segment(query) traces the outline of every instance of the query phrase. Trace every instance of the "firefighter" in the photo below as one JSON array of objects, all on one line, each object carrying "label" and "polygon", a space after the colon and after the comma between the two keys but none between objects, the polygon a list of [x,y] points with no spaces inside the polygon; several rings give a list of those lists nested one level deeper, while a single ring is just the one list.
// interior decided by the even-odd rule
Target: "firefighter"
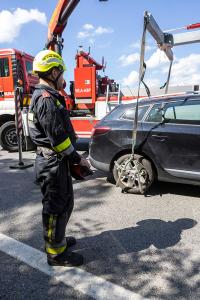
[{"label": "firefighter", "polygon": [[64,80],[62,75],[66,69],[65,65],[61,56],[55,52],[50,50],[43,50],[37,54],[33,62],[33,72],[39,76],[39,84],[35,87],[30,106],[28,115],[28,119],[30,135],[33,141],[37,146],[37,152],[35,165],[37,180],[39,181],[43,197],[42,201],[43,207],[42,216],[45,245],[45,250],[47,254],[47,261],[49,265],[72,266],[80,266],[83,262],[83,258],[80,254],[69,251],[68,248],[76,243],[75,237],[65,237],[65,232],[66,226],[72,212],[74,203],[72,181],[70,171],[70,165],[78,165],[86,168],[90,168],[88,161],[79,155],[75,149],[75,143],[76,139],[74,131],[69,118],[69,114],[66,108],[64,97],[59,94],[59,91],[63,89]]}]

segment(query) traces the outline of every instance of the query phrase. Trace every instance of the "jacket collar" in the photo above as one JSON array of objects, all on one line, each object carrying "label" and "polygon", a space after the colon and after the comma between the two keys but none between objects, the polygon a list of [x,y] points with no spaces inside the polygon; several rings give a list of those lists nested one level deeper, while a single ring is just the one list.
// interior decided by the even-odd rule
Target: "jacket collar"
[{"label": "jacket collar", "polygon": [[35,87],[35,89],[40,89],[40,90],[42,89],[48,92],[54,96],[55,97],[59,98],[61,96],[58,91],[49,86],[48,86],[44,84],[37,84]]}]

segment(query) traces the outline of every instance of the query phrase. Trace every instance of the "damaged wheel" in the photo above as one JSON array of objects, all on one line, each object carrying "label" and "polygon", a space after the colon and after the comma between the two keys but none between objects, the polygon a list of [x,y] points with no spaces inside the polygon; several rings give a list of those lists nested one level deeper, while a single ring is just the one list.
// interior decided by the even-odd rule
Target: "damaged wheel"
[{"label": "damaged wheel", "polygon": [[136,194],[144,194],[149,188],[152,184],[154,180],[154,174],[152,166],[150,161],[140,155],[134,155],[134,160],[129,161],[130,155],[129,153],[118,158],[115,164],[114,163],[113,174],[115,180],[122,189],[122,190]]}]

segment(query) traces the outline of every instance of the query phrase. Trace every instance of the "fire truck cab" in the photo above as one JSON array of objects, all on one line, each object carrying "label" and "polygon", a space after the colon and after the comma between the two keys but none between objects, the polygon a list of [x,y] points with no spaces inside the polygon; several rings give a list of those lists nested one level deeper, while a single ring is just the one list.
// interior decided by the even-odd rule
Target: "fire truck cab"
[{"label": "fire truck cab", "polygon": [[[33,57],[25,52],[14,49],[0,49],[0,143],[3,149],[13,151],[18,149],[16,132],[15,125],[15,110],[14,91],[16,86],[19,79],[23,82],[23,103],[21,103],[21,107],[25,111],[30,103],[30,99],[34,86],[38,82],[38,78],[32,74],[32,67]],[[23,148],[27,150],[33,146],[28,136],[28,134],[24,134],[23,143]]]}]

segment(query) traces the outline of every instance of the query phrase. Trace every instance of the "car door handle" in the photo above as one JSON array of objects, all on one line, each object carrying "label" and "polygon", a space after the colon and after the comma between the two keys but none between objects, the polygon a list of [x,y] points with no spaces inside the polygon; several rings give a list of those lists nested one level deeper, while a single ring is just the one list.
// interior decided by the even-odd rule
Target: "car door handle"
[{"label": "car door handle", "polygon": [[153,138],[160,141],[164,141],[169,138],[167,136],[157,135],[152,135]]}]

